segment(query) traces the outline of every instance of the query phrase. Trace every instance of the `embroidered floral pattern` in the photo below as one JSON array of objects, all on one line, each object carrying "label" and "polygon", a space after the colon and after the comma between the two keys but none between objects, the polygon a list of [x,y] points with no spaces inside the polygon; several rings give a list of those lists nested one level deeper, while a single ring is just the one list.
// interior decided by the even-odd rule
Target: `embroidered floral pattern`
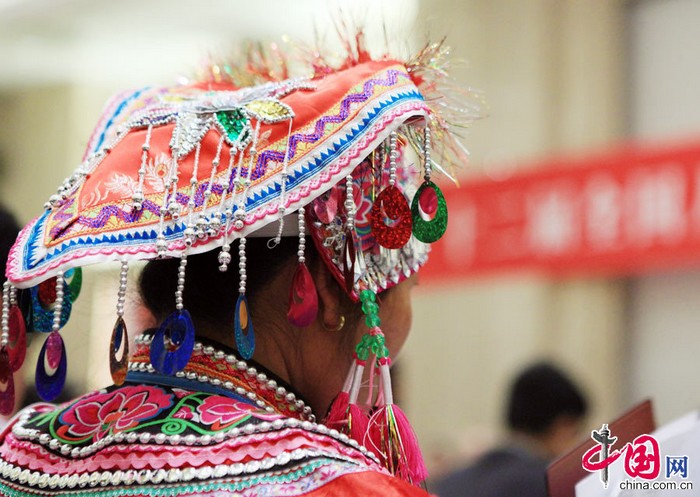
[{"label": "embroidered floral pattern", "polygon": [[88,445],[100,440],[106,436],[129,432],[174,435],[209,435],[228,430],[247,422],[270,421],[285,418],[281,414],[268,412],[251,403],[226,396],[167,387],[126,385],[122,387],[113,387],[108,391],[101,391],[85,397],[61,410],[38,414],[28,421],[28,426],[37,429],[50,431],[62,443],[73,445]]},{"label": "embroidered floral pattern", "polygon": [[254,414],[256,418],[269,421],[283,418],[278,414],[269,414],[248,404],[242,403],[226,397],[220,396],[212,396],[207,398],[197,408],[200,415],[201,422],[206,425],[211,425],[213,429],[221,429],[238,423]]},{"label": "embroidered floral pattern", "polygon": [[58,432],[67,439],[82,440],[89,438],[93,440],[98,440],[108,434],[118,433],[135,427],[140,423],[154,417],[162,410],[172,406],[172,394],[166,394],[161,388],[149,386],[129,386],[107,393],[99,393],[82,399],[69,407],[60,418],[65,423]]}]

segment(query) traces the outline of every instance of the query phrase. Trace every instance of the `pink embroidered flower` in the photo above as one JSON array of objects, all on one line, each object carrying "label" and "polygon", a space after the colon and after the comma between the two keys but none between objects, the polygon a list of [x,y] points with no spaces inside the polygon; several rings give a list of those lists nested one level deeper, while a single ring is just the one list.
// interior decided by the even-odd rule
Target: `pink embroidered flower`
[{"label": "pink embroidered flower", "polygon": [[265,420],[272,420],[281,418],[283,416],[276,414],[271,414],[245,403],[223,396],[211,396],[206,398],[202,404],[198,406],[201,422],[206,425],[214,425],[216,430],[239,422],[251,415],[257,418]]},{"label": "pink embroidered flower", "polygon": [[172,416],[175,418],[189,420],[191,420],[195,418],[195,414],[190,408],[186,407],[182,407]]},{"label": "pink embroidered flower", "polygon": [[93,440],[98,440],[110,433],[117,433],[135,427],[141,422],[156,416],[161,410],[172,406],[172,394],[167,394],[160,388],[149,386],[127,386],[108,393],[101,393],[87,397],[77,402],[62,414],[61,419],[67,427],[65,435],[72,436],[82,439],[92,435]]}]

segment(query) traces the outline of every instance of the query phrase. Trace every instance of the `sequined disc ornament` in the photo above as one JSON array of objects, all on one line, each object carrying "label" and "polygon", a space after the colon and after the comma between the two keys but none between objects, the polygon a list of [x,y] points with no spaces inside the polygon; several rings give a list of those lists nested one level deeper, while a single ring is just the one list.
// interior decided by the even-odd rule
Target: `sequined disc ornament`
[{"label": "sequined disc ornament", "polygon": [[15,397],[14,381],[9,356],[7,351],[4,346],[0,351],[0,414],[5,415],[11,414],[14,409]]},{"label": "sequined disc ornament", "polygon": [[67,360],[65,346],[60,334],[56,331],[52,331],[43,345],[37,363],[36,374],[35,379],[37,392],[42,399],[48,402],[55,400],[60,393],[65,383],[67,370]]},{"label": "sequined disc ornament", "polygon": [[252,358],[255,348],[255,338],[253,325],[248,312],[248,303],[245,294],[240,294],[236,303],[234,319],[234,327],[236,346],[243,359],[248,360]]},{"label": "sequined disc ornament", "polygon": [[9,327],[8,346],[9,361],[12,372],[18,371],[24,362],[26,356],[27,342],[25,321],[20,309],[17,305],[13,305],[9,310],[8,323]]},{"label": "sequined disc ornament", "polygon": [[[47,333],[52,331],[53,327],[54,311],[51,307],[56,305],[55,298],[55,293],[53,293],[54,299],[46,307],[42,303],[42,299],[39,295],[41,285],[30,289],[31,295],[32,313],[32,320],[33,330]],[[61,315],[60,320],[60,327],[63,327],[69,319],[71,313],[73,300],[72,293],[69,288],[63,298]],[[56,287],[56,277],[49,280],[54,287]],[[68,284],[64,283],[65,287]],[[43,297],[46,297],[46,292]]]},{"label": "sequined disc ornament", "polygon": [[412,230],[412,221],[411,210],[405,197],[401,191],[394,185],[390,185],[377,196],[371,210],[371,225],[372,231],[377,242],[385,248],[396,249],[403,247],[409,241]]},{"label": "sequined disc ornament", "polygon": [[[109,357],[110,365],[110,372],[115,385],[122,385],[126,378],[128,368],[129,348],[127,331],[125,322],[121,316],[119,316],[114,326],[110,342],[110,353]],[[116,358],[123,344],[123,348],[120,359]]]},{"label": "sequined disc ornament", "polygon": [[183,309],[175,311],[168,316],[158,329],[153,339],[150,351],[150,358],[152,366],[159,372],[166,375],[172,375],[184,369],[192,354],[194,348],[195,336],[194,327],[189,312]]},{"label": "sequined disc ornament", "polygon": [[[433,243],[442,237],[446,230],[448,219],[448,214],[446,201],[443,194],[437,185],[430,180],[426,180],[420,187],[413,198],[411,209],[413,225],[413,233],[416,238],[422,242],[427,243]],[[433,213],[432,219],[427,218]]]}]

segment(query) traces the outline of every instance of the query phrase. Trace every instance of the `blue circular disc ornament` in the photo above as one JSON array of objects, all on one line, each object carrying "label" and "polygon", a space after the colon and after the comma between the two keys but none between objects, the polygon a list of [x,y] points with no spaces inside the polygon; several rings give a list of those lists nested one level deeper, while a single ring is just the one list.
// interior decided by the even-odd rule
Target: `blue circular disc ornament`
[{"label": "blue circular disc ornament", "polygon": [[65,383],[67,370],[67,361],[65,345],[59,333],[53,331],[47,338],[42,347],[37,363],[35,381],[37,392],[42,399],[48,402],[55,400],[60,394]]},{"label": "blue circular disc ornament", "polygon": [[[36,286],[30,289],[31,297],[31,324],[32,328],[28,328],[28,331],[32,329],[40,332],[49,333],[53,330],[52,326],[53,324],[54,312],[53,308],[44,308],[41,303],[39,297],[39,287]],[[61,309],[60,328],[66,325],[72,310],[72,295],[66,283],[64,283],[64,296]]]},{"label": "blue circular disc ornament", "polygon": [[242,294],[238,298],[235,309],[234,326],[236,346],[243,359],[248,360],[252,358],[255,348],[255,338],[253,325],[251,320],[246,296]]},{"label": "blue circular disc ornament", "polygon": [[194,326],[188,310],[176,310],[165,319],[154,336],[150,350],[150,360],[153,367],[161,374],[172,375],[185,368],[193,352],[195,337]]}]

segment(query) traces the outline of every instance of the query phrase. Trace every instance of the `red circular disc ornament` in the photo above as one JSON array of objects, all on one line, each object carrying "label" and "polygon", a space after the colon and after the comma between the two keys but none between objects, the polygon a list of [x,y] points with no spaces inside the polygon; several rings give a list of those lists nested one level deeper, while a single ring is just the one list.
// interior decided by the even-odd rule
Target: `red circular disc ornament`
[{"label": "red circular disc ornament", "polygon": [[57,294],[56,293],[56,276],[44,281],[38,285],[38,298],[40,303],[44,308],[48,308],[55,302]]},{"label": "red circular disc ornament", "polygon": [[[389,186],[378,195],[371,210],[371,228],[376,241],[385,248],[396,249],[403,247],[410,239],[412,231],[412,216],[410,207],[403,193],[395,186]],[[386,219],[391,223],[387,224]]]},{"label": "red circular disc ornament", "polygon": [[15,399],[15,393],[13,373],[10,364],[10,360],[8,352],[4,346],[0,351],[0,414],[4,415],[8,415],[12,413],[14,409]]},{"label": "red circular disc ornament", "polygon": [[9,310],[9,326],[8,349],[9,361],[12,372],[18,371],[21,367],[25,360],[27,347],[26,328],[25,321],[19,306],[14,305]]}]

